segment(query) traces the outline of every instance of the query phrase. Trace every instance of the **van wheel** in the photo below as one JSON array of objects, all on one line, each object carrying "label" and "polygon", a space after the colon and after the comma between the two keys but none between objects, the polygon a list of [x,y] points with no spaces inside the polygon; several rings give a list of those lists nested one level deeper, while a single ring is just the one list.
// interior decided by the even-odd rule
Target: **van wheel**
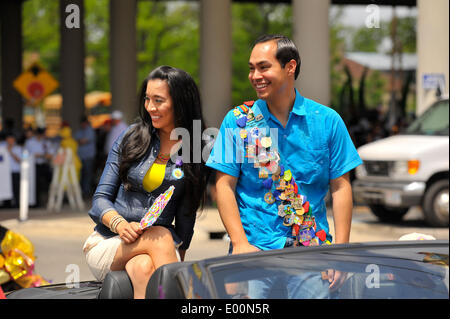
[{"label": "van wheel", "polygon": [[397,222],[401,221],[404,215],[408,212],[409,208],[396,208],[388,207],[381,205],[369,205],[369,207],[374,215],[378,217],[378,219],[382,222]]},{"label": "van wheel", "polygon": [[423,210],[426,222],[431,226],[440,227],[447,227],[449,224],[449,180],[439,180],[431,185],[426,191],[423,202]]}]

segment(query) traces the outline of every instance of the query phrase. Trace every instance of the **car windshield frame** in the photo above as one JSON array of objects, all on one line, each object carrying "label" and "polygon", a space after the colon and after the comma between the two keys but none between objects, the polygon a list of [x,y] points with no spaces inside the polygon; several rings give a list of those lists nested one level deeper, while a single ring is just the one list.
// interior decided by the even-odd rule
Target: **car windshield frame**
[{"label": "car windshield frame", "polygon": [[[343,287],[333,294],[329,294],[330,298],[345,299],[377,299],[381,298],[400,299],[433,298],[433,299],[448,298],[449,289],[448,276],[448,246],[436,248],[428,248],[420,249],[413,247],[399,249],[395,247],[391,248],[362,250],[315,251],[311,252],[304,251],[295,253],[272,255],[265,257],[255,257],[240,261],[217,264],[213,264],[207,267],[211,278],[214,283],[215,291],[218,298],[233,298],[237,295],[247,299],[248,285],[252,280],[275,278],[274,282],[281,282],[292,277],[307,273],[322,276],[331,268],[346,273],[347,279]],[[272,299],[279,299],[292,298],[286,294],[286,287],[274,287],[268,297]],[[379,289],[371,289],[367,285],[376,275],[378,279]],[[234,285],[234,293],[228,292],[230,285]]]},{"label": "car windshield frame", "polygon": [[[436,102],[424,112],[424,113],[411,123],[408,127],[402,134],[407,135],[449,136],[449,99],[443,99]],[[432,127],[436,125],[439,127]]]}]

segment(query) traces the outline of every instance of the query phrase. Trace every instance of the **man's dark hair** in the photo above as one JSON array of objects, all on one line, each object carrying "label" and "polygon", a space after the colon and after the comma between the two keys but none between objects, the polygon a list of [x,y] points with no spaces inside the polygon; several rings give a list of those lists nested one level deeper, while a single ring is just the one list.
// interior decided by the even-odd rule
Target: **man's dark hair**
[{"label": "man's dark hair", "polygon": [[263,35],[256,39],[252,47],[259,43],[264,43],[270,41],[276,41],[277,45],[276,59],[279,61],[280,65],[284,68],[286,64],[293,59],[297,62],[295,73],[295,78],[296,80],[300,72],[301,61],[298,49],[292,40],[287,37],[283,35],[275,34],[270,34],[268,35]]}]

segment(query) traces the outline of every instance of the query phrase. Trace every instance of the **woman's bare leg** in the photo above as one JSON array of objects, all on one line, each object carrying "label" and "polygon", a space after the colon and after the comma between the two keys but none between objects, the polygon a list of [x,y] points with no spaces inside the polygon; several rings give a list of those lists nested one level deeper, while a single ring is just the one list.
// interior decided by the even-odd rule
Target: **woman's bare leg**
[{"label": "woman's bare leg", "polygon": [[[144,298],[145,296],[145,288],[152,273],[159,267],[166,264],[178,261],[172,235],[169,230],[161,226],[153,226],[148,229],[134,242],[130,244],[121,243],[118,248],[110,269],[113,270],[119,270],[126,269],[132,280],[134,289],[135,295]],[[142,275],[144,277],[148,276],[144,288],[141,287],[142,282],[138,283],[136,287],[133,280],[137,280]],[[144,271],[145,274],[137,275],[136,271]],[[135,274],[138,277],[132,278]],[[147,255],[148,257],[140,255]]]},{"label": "woman's bare leg", "polygon": [[145,299],[146,288],[149,280],[155,269],[152,261],[150,256],[146,254],[140,254],[132,258],[126,263],[125,268],[131,280],[133,285],[134,295],[134,299]]}]

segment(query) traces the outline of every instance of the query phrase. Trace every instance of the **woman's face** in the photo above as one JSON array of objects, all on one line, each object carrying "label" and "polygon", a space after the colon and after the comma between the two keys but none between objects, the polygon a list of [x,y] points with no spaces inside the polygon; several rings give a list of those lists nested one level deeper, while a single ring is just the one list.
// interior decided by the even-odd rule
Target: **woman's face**
[{"label": "woman's face", "polygon": [[167,132],[171,132],[175,128],[174,113],[173,103],[172,98],[169,91],[169,87],[166,81],[158,79],[154,79],[149,81],[148,80],[144,105],[146,110],[149,114],[151,118],[153,127]]}]

